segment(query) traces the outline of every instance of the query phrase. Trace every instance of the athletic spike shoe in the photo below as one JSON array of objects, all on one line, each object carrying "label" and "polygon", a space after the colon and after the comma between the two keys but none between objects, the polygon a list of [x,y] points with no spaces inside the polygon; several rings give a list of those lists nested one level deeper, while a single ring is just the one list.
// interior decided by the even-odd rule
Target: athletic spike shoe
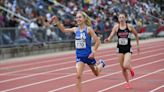
[{"label": "athletic spike shoe", "polygon": [[99,60],[99,64],[103,64],[103,67],[105,67],[105,61],[101,59]]},{"label": "athletic spike shoe", "polygon": [[127,89],[129,89],[133,87],[129,84],[131,83],[127,83],[123,86]]},{"label": "athletic spike shoe", "polygon": [[134,69],[132,68],[131,67],[130,72],[131,76],[134,77],[135,73],[134,74]]}]

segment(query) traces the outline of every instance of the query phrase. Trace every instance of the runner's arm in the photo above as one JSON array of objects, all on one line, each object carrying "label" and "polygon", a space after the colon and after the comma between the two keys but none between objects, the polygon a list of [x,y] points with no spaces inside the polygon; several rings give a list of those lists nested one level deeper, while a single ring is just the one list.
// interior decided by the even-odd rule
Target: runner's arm
[{"label": "runner's arm", "polygon": [[97,50],[100,44],[100,41],[94,31],[91,27],[88,27],[89,33],[95,42],[94,49],[93,47],[93,52],[94,54]]}]

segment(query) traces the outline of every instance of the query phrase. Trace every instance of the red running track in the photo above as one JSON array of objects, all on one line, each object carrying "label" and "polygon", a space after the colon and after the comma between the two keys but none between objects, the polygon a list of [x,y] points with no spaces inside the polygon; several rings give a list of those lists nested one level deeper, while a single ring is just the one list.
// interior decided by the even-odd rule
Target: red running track
[{"label": "red running track", "polygon": [[[94,76],[88,67],[86,65],[85,70],[83,74],[82,88],[83,92],[139,92],[164,92],[164,79],[163,81],[164,75],[164,40],[160,40],[158,41],[154,41],[147,43],[143,43],[139,46],[141,46],[141,51],[139,55],[136,52],[135,47],[134,49],[132,57],[132,65],[135,69],[136,75],[134,78],[130,78],[131,84],[132,82],[133,88],[131,89],[126,89],[122,86],[125,84],[123,77],[121,73],[121,69],[118,62],[117,57],[115,50],[115,48],[105,48],[97,52],[96,57],[97,60],[101,58],[103,58],[106,62],[106,66],[102,71],[101,75],[97,77]],[[75,87],[76,80],[75,59],[74,54],[69,54],[61,55],[57,56],[37,57],[32,59],[22,60],[23,61],[28,61],[26,62],[17,62],[5,64],[1,64],[0,67],[0,92],[76,92],[76,85]]]}]

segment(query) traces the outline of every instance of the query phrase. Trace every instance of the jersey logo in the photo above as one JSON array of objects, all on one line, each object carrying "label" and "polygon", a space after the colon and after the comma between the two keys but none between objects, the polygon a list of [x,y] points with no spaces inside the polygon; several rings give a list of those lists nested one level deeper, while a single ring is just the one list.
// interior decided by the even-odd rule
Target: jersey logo
[{"label": "jersey logo", "polygon": [[81,40],[82,39],[86,39],[86,35],[83,31],[80,35]]}]

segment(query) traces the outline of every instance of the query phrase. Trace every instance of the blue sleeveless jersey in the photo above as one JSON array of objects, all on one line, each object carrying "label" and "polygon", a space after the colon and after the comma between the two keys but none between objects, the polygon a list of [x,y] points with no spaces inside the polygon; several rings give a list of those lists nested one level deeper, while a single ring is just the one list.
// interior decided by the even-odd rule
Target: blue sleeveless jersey
[{"label": "blue sleeveless jersey", "polygon": [[87,31],[87,27],[84,28],[83,31],[80,31],[80,28],[78,27],[75,34],[75,40],[76,54],[77,57],[88,57],[91,52],[92,52],[91,49],[91,37],[88,33]]}]

